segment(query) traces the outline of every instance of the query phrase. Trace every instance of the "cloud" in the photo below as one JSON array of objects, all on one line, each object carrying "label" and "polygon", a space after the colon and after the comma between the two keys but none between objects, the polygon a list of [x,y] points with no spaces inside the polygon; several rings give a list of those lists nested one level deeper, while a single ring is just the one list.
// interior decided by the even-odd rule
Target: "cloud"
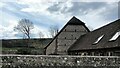
[{"label": "cloud", "polygon": [[[96,11],[103,8],[103,7],[107,7],[110,8],[107,6],[111,6],[112,4],[113,3],[109,4],[108,2],[72,2],[69,4],[62,2],[57,2],[59,3],[55,3],[46,9],[48,10],[48,11],[52,13],[59,13],[59,12],[63,14],[64,14],[79,15],[77,14],[81,15],[85,15],[90,12]],[[114,6],[116,4],[115,2]],[[69,7],[67,6],[70,5]],[[112,6],[111,8],[113,9]],[[63,5],[65,6],[62,6]]]},{"label": "cloud", "polygon": [[[108,23],[116,19],[117,19],[118,12],[117,8],[118,8],[116,0],[111,0],[115,2],[108,2],[108,0],[98,0],[102,2],[99,2],[95,0],[80,0],[82,1],[74,0],[66,0],[68,1],[62,0],[50,0],[46,2],[46,0],[45,1],[39,0],[14,0],[14,2],[10,2],[10,0],[5,0],[1,2],[0,8],[2,8],[2,10],[0,9],[3,16],[0,16],[0,20],[2,20],[2,22],[0,22],[0,27],[0,32],[3,32],[3,34],[0,34],[0,37],[9,38],[19,38],[24,35],[20,34],[17,33],[19,32],[14,32],[13,29],[13,27],[17,24],[20,19],[25,18],[30,19],[33,23],[35,25],[35,29],[32,30],[32,37],[38,37],[38,35],[39,31],[43,32],[45,35],[46,38],[49,33],[48,32],[49,26],[54,25],[60,25],[60,27],[61,29],[72,16],[75,16],[87,24],[87,26],[90,26],[94,28],[95,29]],[[2,29],[4,30],[1,31],[1,29]]]},{"label": "cloud", "polygon": [[[2,20],[0,23],[0,24],[2,27],[0,29],[1,29],[0,38],[22,38],[23,35],[20,33],[13,31],[14,26],[19,23],[18,22],[18,21],[23,18],[25,18],[30,19],[33,23],[34,25],[38,25],[38,27],[43,27],[40,29],[45,30],[44,26],[45,27],[48,27],[49,25],[46,20],[45,18],[47,17],[39,16],[40,15],[36,16],[38,14],[34,14],[26,12],[20,11],[24,8],[27,8],[29,6],[22,4],[18,4],[15,2],[7,2],[6,5],[3,6],[1,11],[0,11],[2,14],[2,16],[0,16],[0,20]],[[35,34],[36,33],[36,35],[34,37],[38,36],[35,30],[32,34]],[[36,30],[37,27],[35,27]],[[46,23],[41,23],[44,22]]]},{"label": "cloud", "polygon": [[1,8],[6,5],[5,3],[1,2],[0,3],[0,8]]},{"label": "cloud", "polygon": [[40,38],[39,35],[40,31],[41,32],[45,35],[44,36],[43,38],[47,38],[48,37],[48,33],[49,33],[47,28],[38,26],[39,25],[34,25],[34,29],[30,32],[32,32],[31,37],[36,38]]},{"label": "cloud", "polygon": [[118,17],[120,20],[120,1],[118,4]]},{"label": "cloud", "polygon": [[[90,26],[90,25],[95,29],[104,25],[112,21],[113,21],[118,18],[118,2],[70,2],[71,6],[69,7],[67,7],[67,4],[63,2],[59,2],[61,3],[55,3],[47,9],[49,12],[58,14],[60,13],[67,16],[68,15],[69,17],[73,16],[77,16],[80,20],[84,20],[82,21],[84,22]],[[95,22],[99,24],[94,24]],[[61,6],[62,5],[64,6]]]},{"label": "cloud", "polygon": [[59,3],[56,3],[46,9],[49,10],[51,12],[55,12],[60,10],[61,7],[58,5],[60,5],[60,1]]},{"label": "cloud", "polygon": [[[61,24],[61,22],[64,23],[62,22],[66,20],[66,15],[64,15],[60,13],[61,14],[52,13],[48,11],[47,10],[48,7],[54,4],[53,2],[49,2],[51,3],[47,2],[43,3],[39,2],[38,3],[34,3],[28,2],[30,3],[23,3],[29,7],[25,8],[22,8],[21,11],[27,13],[31,14],[35,17],[38,22],[39,20],[39,24],[41,22],[46,22],[41,24],[45,24],[47,26],[48,25],[49,26],[51,24]],[[31,6],[31,4],[32,4],[32,5]],[[56,18],[56,19],[55,20],[55,18]]]},{"label": "cloud", "polygon": [[[3,39],[8,38],[12,39],[10,38],[16,38],[16,36],[14,35],[18,34],[18,32],[14,32],[14,30],[13,30],[15,25],[17,25],[16,21],[10,20],[9,21],[7,24],[7,25],[4,26],[0,24],[0,30],[1,28],[0,33],[0,39],[5,38]],[[11,26],[11,24],[12,24],[12,25]]]},{"label": "cloud", "polygon": [[[54,12],[58,13],[56,12],[59,12],[63,14],[68,14],[77,15],[80,14],[78,15],[83,15],[88,13],[94,10],[102,8],[102,7],[107,5],[107,3],[105,2],[67,2],[69,3],[63,2],[60,2],[56,3],[49,7],[48,8],[47,10],[52,13]],[[63,5],[63,6],[62,7],[62,5]]]},{"label": "cloud", "polygon": [[104,6],[106,6],[106,3],[104,2],[73,2],[73,6],[67,11],[73,13],[71,14],[76,14],[80,13],[80,15],[83,15],[96,10],[99,9],[100,9]]},{"label": "cloud", "polygon": [[30,2],[34,3],[43,2],[41,3],[48,2],[64,2],[68,1],[77,2],[118,2],[120,0],[1,0],[1,2],[20,2],[18,1],[26,2]]}]

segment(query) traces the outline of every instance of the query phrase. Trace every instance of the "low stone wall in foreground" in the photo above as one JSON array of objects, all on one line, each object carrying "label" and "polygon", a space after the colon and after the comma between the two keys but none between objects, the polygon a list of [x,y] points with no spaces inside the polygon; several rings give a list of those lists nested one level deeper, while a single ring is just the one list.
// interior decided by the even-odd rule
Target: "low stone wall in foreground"
[{"label": "low stone wall in foreground", "polygon": [[61,56],[45,55],[2,55],[0,56],[1,58],[1,62],[0,66],[3,68],[119,68],[120,66],[120,57],[116,56],[70,56],[64,55],[66,56]]}]

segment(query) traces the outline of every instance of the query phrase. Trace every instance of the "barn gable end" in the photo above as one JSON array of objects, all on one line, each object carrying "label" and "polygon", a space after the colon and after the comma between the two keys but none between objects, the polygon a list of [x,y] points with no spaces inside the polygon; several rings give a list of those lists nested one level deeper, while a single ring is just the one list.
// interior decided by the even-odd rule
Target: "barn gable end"
[{"label": "barn gable end", "polygon": [[81,36],[87,33],[87,32],[91,32],[89,30],[85,25],[85,23],[84,23],[75,17],[74,17],[67,22],[67,23],[60,31],[53,39],[44,49],[45,49],[45,53],[48,55],[49,54],[61,54],[59,55],[67,54],[67,51],[72,44]]}]

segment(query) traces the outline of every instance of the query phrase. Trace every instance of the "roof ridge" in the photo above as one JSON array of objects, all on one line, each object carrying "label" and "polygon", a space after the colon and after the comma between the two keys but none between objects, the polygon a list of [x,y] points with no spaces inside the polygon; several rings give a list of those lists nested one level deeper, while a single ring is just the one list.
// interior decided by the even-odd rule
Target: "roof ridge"
[{"label": "roof ridge", "polygon": [[83,25],[86,24],[74,16],[68,21],[68,23],[66,24],[73,25]]}]

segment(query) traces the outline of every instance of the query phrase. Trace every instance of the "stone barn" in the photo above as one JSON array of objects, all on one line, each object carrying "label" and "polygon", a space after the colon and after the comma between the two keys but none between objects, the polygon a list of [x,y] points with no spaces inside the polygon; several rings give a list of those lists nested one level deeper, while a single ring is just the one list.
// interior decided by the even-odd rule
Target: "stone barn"
[{"label": "stone barn", "polygon": [[120,56],[120,19],[117,20],[104,26],[93,31],[90,31],[85,25],[85,23],[84,23],[75,17],[73,17],[61,30],[53,39],[44,49],[45,49],[45,54],[49,55],[50,54],[67,55],[73,55],[90,56]]},{"label": "stone barn", "polygon": [[68,53],[71,55],[80,55],[85,56],[87,55],[92,56],[90,55],[95,56],[120,56],[120,19],[117,20],[102,27],[88,33],[84,35],[83,35],[80,37],[79,38],[68,50]]},{"label": "stone barn", "polygon": [[48,45],[44,48],[45,50],[45,54],[49,55],[50,54],[57,54],[62,55],[67,54],[68,51],[67,51],[78,38],[87,33],[90,32],[88,28],[86,27],[85,23],[84,23],[75,17],[72,18],[72,19],[67,22],[67,23],[58,33]]}]

